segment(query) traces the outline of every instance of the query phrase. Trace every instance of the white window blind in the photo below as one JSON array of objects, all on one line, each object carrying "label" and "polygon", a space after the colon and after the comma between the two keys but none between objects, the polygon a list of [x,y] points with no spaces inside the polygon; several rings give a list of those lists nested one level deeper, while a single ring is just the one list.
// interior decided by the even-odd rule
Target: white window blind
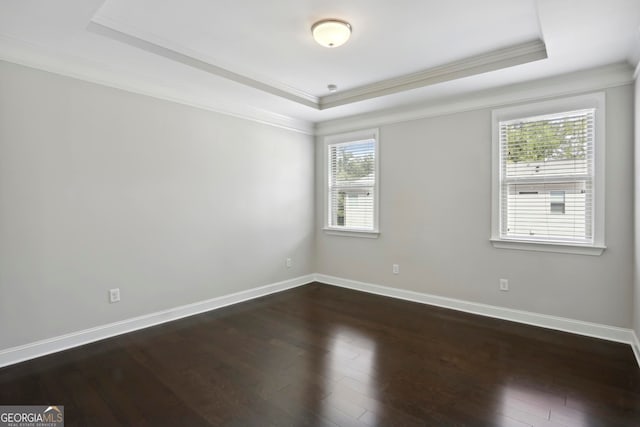
[{"label": "white window blind", "polygon": [[328,228],[362,231],[375,231],[376,225],[376,155],[376,140],[372,138],[346,142],[328,144]]},{"label": "white window blind", "polygon": [[595,137],[594,122],[595,109],[582,109],[555,114],[499,121],[500,169],[500,238],[505,239],[584,244],[594,244],[594,141]]}]

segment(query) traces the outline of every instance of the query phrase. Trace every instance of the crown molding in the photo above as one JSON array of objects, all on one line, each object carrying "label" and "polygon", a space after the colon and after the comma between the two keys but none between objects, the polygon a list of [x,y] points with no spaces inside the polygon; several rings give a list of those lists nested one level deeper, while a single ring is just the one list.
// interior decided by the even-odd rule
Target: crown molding
[{"label": "crown molding", "polygon": [[380,81],[321,97],[317,97],[302,90],[274,81],[269,81],[263,77],[250,76],[246,73],[240,73],[213,63],[214,59],[206,58],[181,46],[177,46],[168,41],[134,27],[123,24],[98,13],[92,19],[86,29],[94,33],[165,58],[197,69],[213,75],[227,79],[318,110],[322,110],[387,95],[461,78],[506,68],[547,58],[546,45],[540,40],[530,41],[480,54],[414,73]]},{"label": "crown molding", "polygon": [[315,136],[321,136],[367,128],[456,113],[486,108],[493,108],[512,104],[536,101],[562,96],[576,95],[581,93],[629,84],[633,82],[633,70],[626,61],[591,69],[520,83],[453,96],[429,100],[428,102],[384,110],[316,123],[315,128]]},{"label": "crown molding", "polygon": [[103,17],[95,16],[86,27],[88,31],[163,57],[168,59],[235,82],[290,100],[309,107],[318,108],[318,98],[304,92],[276,82],[267,82],[263,79],[259,80],[227,69],[197,58],[193,52],[186,53],[185,49],[180,49],[168,47],[168,42],[160,41],[157,37],[145,34],[144,37],[133,35],[138,33],[129,28],[125,28],[121,25]]},{"label": "crown molding", "polygon": [[163,100],[267,125],[309,135],[313,135],[313,126],[311,122],[236,103],[226,102],[219,99],[197,99],[172,86],[155,84],[141,76],[125,75],[115,72],[106,64],[66,54],[52,53],[47,48],[6,35],[0,35],[0,60],[60,75]]},{"label": "crown molding", "polygon": [[[66,54],[53,53],[47,48],[6,35],[0,35],[0,59],[9,62],[81,80],[156,98],[309,135],[325,135],[460,112],[537,100],[624,85],[634,82],[634,71],[628,63],[619,63],[582,71],[460,95],[435,99],[413,105],[383,110],[316,123],[217,99],[195,99],[174,86],[154,84],[143,76],[126,75],[115,72],[109,65]],[[636,79],[640,68],[640,63],[635,70]]]},{"label": "crown molding", "polygon": [[415,73],[393,78],[328,95],[320,98],[320,110],[387,95],[475,75],[506,68],[547,58],[546,46],[540,39],[527,42],[455,61]]}]

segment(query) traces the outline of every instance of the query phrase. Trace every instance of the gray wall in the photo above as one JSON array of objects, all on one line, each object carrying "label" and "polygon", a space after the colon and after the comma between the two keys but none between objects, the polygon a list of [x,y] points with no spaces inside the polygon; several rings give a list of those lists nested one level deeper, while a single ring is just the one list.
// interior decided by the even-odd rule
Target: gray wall
[{"label": "gray wall", "polygon": [[[381,234],[378,240],[324,235],[322,231],[322,152],[309,136],[76,80],[0,61],[0,342],[3,349],[315,272],[426,293],[629,328],[635,304],[635,329],[640,333],[640,281],[633,299],[633,216],[633,86],[607,90],[607,251],[598,257],[494,249],[490,244],[491,109],[487,109],[381,126]],[[107,289],[120,286],[123,300],[117,304],[107,304]],[[498,278],[510,279],[511,292],[498,292]],[[391,263],[400,263],[401,275],[391,274]],[[291,255],[294,267],[286,270],[284,259]]]},{"label": "gray wall", "polygon": [[[0,61],[0,349],[198,301],[313,272],[313,137],[5,63]],[[122,302],[108,305],[107,289],[121,287]],[[293,256],[294,268],[285,269],[285,257]]]},{"label": "gray wall", "polygon": [[633,307],[634,319],[633,328],[637,336],[640,340],[640,74],[636,75],[635,90],[635,181],[635,240],[634,263],[635,274],[634,275],[634,292]]},{"label": "gray wall", "polygon": [[[453,298],[628,328],[632,323],[633,199],[633,87],[628,85],[606,90],[606,243],[608,248],[601,257],[498,249],[493,248],[489,241],[491,224],[491,108],[382,126],[380,132],[380,235],[378,239],[354,238],[317,233],[317,272],[339,277]],[[319,137],[316,152],[316,229],[322,228],[323,154]],[[511,291],[501,293],[497,287],[500,278],[509,278]],[[392,263],[400,263],[400,275],[392,275]]]}]

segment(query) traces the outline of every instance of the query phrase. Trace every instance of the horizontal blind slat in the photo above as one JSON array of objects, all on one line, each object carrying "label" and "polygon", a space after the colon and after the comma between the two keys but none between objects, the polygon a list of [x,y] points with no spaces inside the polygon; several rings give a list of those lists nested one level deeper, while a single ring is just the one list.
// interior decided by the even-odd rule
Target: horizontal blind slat
[{"label": "horizontal blind slat", "polygon": [[499,150],[501,170],[500,201],[501,236],[508,238],[517,237],[536,240],[587,242],[592,239],[594,156],[595,114],[593,108],[550,115],[523,118],[499,122]]},{"label": "horizontal blind slat", "polygon": [[376,181],[375,170],[375,140],[369,139],[328,145],[329,159],[328,163],[329,171],[329,181],[328,185],[329,193],[329,225],[333,227],[341,227],[353,229],[373,230],[373,219],[375,202],[374,198]]}]

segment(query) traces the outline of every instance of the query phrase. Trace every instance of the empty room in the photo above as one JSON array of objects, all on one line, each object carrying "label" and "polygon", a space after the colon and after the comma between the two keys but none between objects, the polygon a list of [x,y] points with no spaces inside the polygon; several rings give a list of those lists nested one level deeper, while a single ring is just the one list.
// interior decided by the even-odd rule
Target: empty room
[{"label": "empty room", "polygon": [[549,427],[640,426],[640,0],[324,0],[179,0],[4,0],[0,2],[0,427],[125,426],[470,426]]}]

